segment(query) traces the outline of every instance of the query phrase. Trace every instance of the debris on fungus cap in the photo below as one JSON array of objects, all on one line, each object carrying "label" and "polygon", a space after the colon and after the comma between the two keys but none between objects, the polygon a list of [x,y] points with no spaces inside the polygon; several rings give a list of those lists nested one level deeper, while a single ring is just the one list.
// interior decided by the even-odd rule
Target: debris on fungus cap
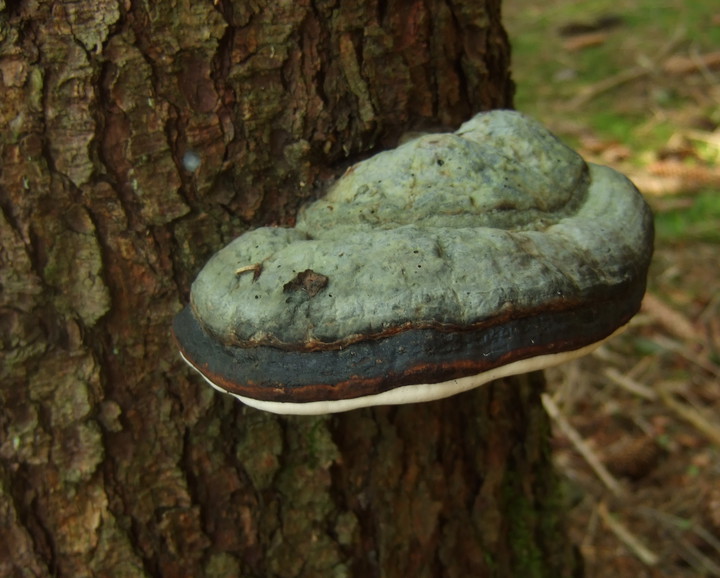
[{"label": "debris on fungus cap", "polygon": [[184,359],[215,388],[233,394],[248,405],[281,414],[322,414],[368,406],[426,401],[450,396],[504,376],[540,369],[587,353],[622,328],[639,309],[652,251],[653,231],[651,211],[628,179],[606,167],[587,163],[536,122],[514,111],[494,111],[476,116],[454,133],[426,135],[352,166],[323,197],[301,210],[295,228],[260,228],[240,236],[212,257],[192,285],[190,304],[174,320],[174,333]]}]

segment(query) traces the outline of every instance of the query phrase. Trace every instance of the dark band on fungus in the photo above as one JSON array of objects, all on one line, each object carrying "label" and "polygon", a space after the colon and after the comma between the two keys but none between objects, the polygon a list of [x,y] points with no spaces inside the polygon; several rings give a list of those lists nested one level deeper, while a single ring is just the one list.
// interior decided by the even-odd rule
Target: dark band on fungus
[{"label": "dark band on fungus", "polygon": [[[218,340],[209,336],[187,306],[175,319],[173,329],[177,342],[186,360],[218,387],[236,395],[266,401],[302,403],[315,401],[348,399],[372,395],[412,383],[437,383],[486,371],[496,367],[541,354],[558,353],[574,350],[602,340],[628,321],[638,311],[645,289],[645,282],[643,278],[634,280],[634,285],[614,287],[610,294],[595,297],[561,310],[550,308],[510,319],[494,320],[473,329],[455,328],[454,332],[425,329],[403,331],[390,337],[361,341],[341,349],[305,352],[283,350],[268,346],[241,348],[224,345]],[[237,373],[243,373],[243,382],[237,382]]]}]

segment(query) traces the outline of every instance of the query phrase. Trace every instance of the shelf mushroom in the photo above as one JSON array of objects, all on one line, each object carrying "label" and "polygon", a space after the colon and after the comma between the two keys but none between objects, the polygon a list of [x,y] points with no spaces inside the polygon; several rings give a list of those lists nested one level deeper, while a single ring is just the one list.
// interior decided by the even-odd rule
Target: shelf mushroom
[{"label": "shelf mushroom", "polygon": [[325,196],[301,210],[295,228],[260,228],[243,234],[213,256],[192,285],[190,304],[174,318],[174,334],[183,358],[213,386],[256,408],[283,414],[323,414],[376,405],[429,401],[466,391],[500,377],[537,370],[584,355],[622,329],[639,309],[652,252],[653,226],[651,211],[630,181],[612,169],[586,162],[538,123],[515,111],[494,111],[477,115],[454,133],[425,135],[350,167]]}]

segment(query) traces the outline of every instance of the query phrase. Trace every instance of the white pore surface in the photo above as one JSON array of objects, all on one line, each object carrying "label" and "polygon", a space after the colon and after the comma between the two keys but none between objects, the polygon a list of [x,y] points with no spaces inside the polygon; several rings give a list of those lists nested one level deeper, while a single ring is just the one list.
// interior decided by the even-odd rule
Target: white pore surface
[{"label": "white pore surface", "polygon": [[628,327],[625,325],[606,338],[579,349],[552,354],[538,356],[521,360],[475,375],[432,384],[415,384],[403,386],[377,394],[354,398],[337,400],[327,400],[303,403],[263,401],[238,395],[224,389],[211,381],[197,369],[181,354],[184,360],[199,373],[211,386],[219,391],[232,395],[247,405],[268,412],[287,415],[318,415],[343,412],[366,407],[382,405],[394,405],[432,401],[452,396],[475,388],[497,379],[544,369],[581,357],[591,352],[603,343],[624,331]]}]

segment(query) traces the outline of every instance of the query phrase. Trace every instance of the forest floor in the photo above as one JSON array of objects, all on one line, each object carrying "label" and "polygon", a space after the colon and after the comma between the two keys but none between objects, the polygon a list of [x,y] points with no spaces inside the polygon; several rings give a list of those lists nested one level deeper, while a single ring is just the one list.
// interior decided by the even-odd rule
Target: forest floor
[{"label": "forest floor", "polygon": [[599,0],[580,2],[573,0],[504,0],[503,17],[513,45],[513,72],[517,85],[516,108],[541,120],[589,160],[613,166],[632,178],[656,214],[656,244],[646,300],[627,332],[587,358],[548,373],[550,386],[544,402],[553,416],[556,463],[567,484],[572,537],[584,555],[587,578],[691,577],[720,575],[720,10],[715,0]]}]

